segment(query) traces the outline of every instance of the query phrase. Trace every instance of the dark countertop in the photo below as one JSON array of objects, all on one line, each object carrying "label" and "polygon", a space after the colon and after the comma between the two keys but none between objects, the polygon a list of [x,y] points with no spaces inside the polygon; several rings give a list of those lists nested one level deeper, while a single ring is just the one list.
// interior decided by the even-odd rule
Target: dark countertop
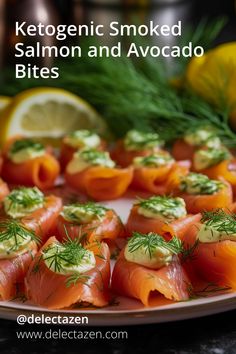
[{"label": "dark countertop", "polygon": [[[226,313],[202,318],[178,322],[127,327],[108,327],[98,329],[103,332],[107,330],[124,330],[128,331],[128,339],[120,340],[62,340],[20,340],[16,338],[16,331],[23,330],[46,331],[50,329],[56,329],[60,328],[66,331],[72,330],[72,327],[48,327],[39,325],[35,325],[30,327],[16,325],[15,322],[0,320],[0,344],[1,354],[40,353],[72,353],[95,354],[99,353],[110,354],[124,354],[132,353],[139,354],[143,353],[152,354],[209,354],[232,354],[236,353],[236,311],[231,311]],[[87,330],[91,331],[97,329],[89,327],[80,327],[79,330]]]}]

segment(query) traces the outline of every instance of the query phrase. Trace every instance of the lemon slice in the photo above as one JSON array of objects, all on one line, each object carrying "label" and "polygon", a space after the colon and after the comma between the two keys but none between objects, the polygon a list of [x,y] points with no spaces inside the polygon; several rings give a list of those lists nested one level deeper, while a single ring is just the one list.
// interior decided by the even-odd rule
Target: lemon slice
[{"label": "lemon slice", "polygon": [[96,111],[86,102],[79,97],[65,90],[56,88],[47,88],[41,87],[27,90],[15,96],[3,112],[1,120],[0,139],[2,143],[10,136],[18,134],[28,137],[41,138],[52,138],[57,139],[72,131],[79,129],[87,129],[92,130],[104,136],[109,132],[106,124]]}]

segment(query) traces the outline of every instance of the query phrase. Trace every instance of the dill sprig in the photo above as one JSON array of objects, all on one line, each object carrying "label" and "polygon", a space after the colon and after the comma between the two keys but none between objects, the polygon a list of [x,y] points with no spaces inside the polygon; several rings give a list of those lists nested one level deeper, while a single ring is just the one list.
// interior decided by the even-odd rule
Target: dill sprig
[{"label": "dill sprig", "polygon": [[12,246],[8,250],[9,252],[16,251],[21,247],[24,242],[29,240],[29,239],[38,243],[39,241],[38,237],[36,236],[34,232],[28,229],[17,221],[12,219],[8,219],[10,220],[5,220],[0,222],[0,243],[5,242],[9,240],[14,241]]},{"label": "dill sprig", "polygon": [[228,291],[230,291],[233,289],[229,286],[221,286],[213,282],[209,282],[209,283],[205,285],[202,289],[195,289],[191,286],[192,285],[188,286],[188,290],[190,298],[191,301],[200,297],[207,297],[219,294],[220,293],[224,293]]},{"label": "dill sprig", "polygon": [[83,216],[90,215],[97,219],[102,220],[108,209],[105,207],[99,204],[90,201],[86,203],[76,203],[68,205],[63,207],[61,214],[65,219],[73,223],[78,224],[84,223]]},{"label": "dill sprig", "polygon": [[45,149],[44,148],[43,144],[42,144],[31,139],[25,138],[27,139],[23,139],[17,140],[11,145],[9,154],[14,154],[22,150],[27,149],[32,149],[36,151],[40,151]]},{"label": "dill sprig", "polygon": [[13,189],[10,193],[6,198],[10,203],[9,204],[9,208],[16,208],[20,206],[30,209],[36,205],[41,205],[44,201],[44,196],[42,192],[36,187],[30,188],[24,187],[20,187],[16,189]]},{"label": "dill sprig", "polygon": [[[83,259],[86,254],[87,251],[82,246],[77,239],[71,240],[73,239],[67,239],[66,243],[51,246],[51,245],[43,251],[44,255],[43,256],[44,261],[49,261],[48,264],[49,264],[49,268],[53,269],[57,272],[60,272],[65,264],[65,262],[67,266],[75,266],[79,264]],[[51,255],[49,252],[52,248],[56,247],[54,251]],[[49,253],[49,255],[46,254]]]},{"label": "dill sprig", "polygon": [[225,233],[229,235],[234,234],[236,233],[236,215],[233,213],[227,213],[223,210],[221,209],[217,209],[219,210],[205,212],[202,214],[202,218],[201,221],[206,225],[213,228],[219,232],[221,232]]},{"label": "dill sprig", "polygon": [[152,256],[153,251],[158,247],[161,247],[172,252],[174,254],[178,254],[182,252],[183,252],[183,245],[181,241],[181,240],[176,237],[173,237],[169,242],[165,241],[163,237],[157,234],[152,232],[147,234],[143,234],[138,232],[134,232],[131,238],[129,239],[128,244],[128,251],[132,253],[139,249],[139,248],[143,248],[144,249],[147,254],[148,252],[150,259]]}]

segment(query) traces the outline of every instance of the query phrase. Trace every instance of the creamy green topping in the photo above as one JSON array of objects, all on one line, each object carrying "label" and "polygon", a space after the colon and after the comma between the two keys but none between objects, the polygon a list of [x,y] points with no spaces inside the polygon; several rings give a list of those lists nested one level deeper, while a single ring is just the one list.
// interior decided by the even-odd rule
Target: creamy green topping
[{"label": "creamy green topping", "polygon": [[236,216],[234,213],[226,214],[223,210],[219,209],[219,210],[208,212],[203,213],[202,220],[203,224],[200,228],[197,235],[198,240],[203,243],[211,243],[226,240],[236,241]]},{"label": "creamy green topping", "polygon": [[26,228],[18,222],[13,220],[0,221],[0,259],[13,258],[30,250],[29,246],[32,241],[36,241],[37,243],[37,238],[34,233]]},{"label": "creamy green topping", "polygon": [[223,183],[219,181],[210,179],[205,175],[198,173],[190,173],[186,176],[182,177],[181,182],[179,187],[181,191],[194,195],[196,194],[207,195],[211,195],[218,192],[220,189],[224,187]]},{"label": "creamy green topping", "polygon": [[114,168],[115,167],[115,163],[110,157],[110,156],[108,152],[100,151],[93,149],[85,148],[75,153],[72,160],[71,160],[67,166],[67,172],[71,174],[73,174],[81,171],[89,167],[94,166],[101,166],[110,168]]},{"label": "creamy green topping", "polygon": [[170,165],[171,164],[175,161],[174,160],[168,152],[158,152],[148,156],[142,157],[137,157],[133,159],[133,165],[136,167],[145,167],[156,168]]},{"label": "creamy green topping", "polygon": [[227,149],[223,148],[219,149],[210,148],[206,149],[200,149],[195,152],[193,160],[193,164],[195,169],[197,170],[201,170],[215,165],[223,161],[231,158],[231,154],[230,153]]},{"label": "creamy green topping", "polygon": [[181,198],[174,198],[163,196],[154,196],[147,199],[141,200],[137,203],[138,209],[138,214],[142,215],[148,218],[161,218],[170,220],[173,219],[177,219],[183,217],[187,215],[185,201]]},{"label": "creamy green topping", "polygon": [[136,130],[130,130],[126,135],[124,139],[124,145],[127,151],[136,151],[146,149],[156,148],[162,146],[163,142],[160,138],[160,136],[156,133],[147,132],[143,132]]},{"label": "creamy green topping", "polygon": [[222,144],[220,139],[216,134],[216,132],[213,127],[209,126],[205,127],[203,127],[194,131],[190,131],[184,136],[184,140],[189,144],[193,146],[206,146],[212,148],[219,148]]},{"label": "creamy green topping", "polygon": [[84,148],[82,147],[96,148],[100,145],[101,141],[100,137],[96,134],[88,130],[78,130],[76,131],[71,133],[65,137],[65,143],[70,146],[74,148]]},{"label": "creamy green topping", "polygon": [[68,275],[79,276],[84,273],[94,268],[96,264],[96,260],[93,252],[84,248],[76,241],[69,240],[64,244],[57,242],[51,244],[48,248],[44,249],[43,254],[43,259],[47,267],[52,271],[59,274]]},{"label": "creamy green topping", "polygon": [[94,220],[99,219],[101,222],[104,217],[105,216],[108,209],[101,205],[91,202],[87,202],[89,203],[79,203],[73,204],[66,206],[64,206],[60,214],[62,215],[64,219],[72,223],[79,224],[83,224],[91,222]]},{"label": "creamy green topping", "polygon": [[175,237],[168,242],[167,242],[159,235],[154,233],[144,234],[134,232],[132,237],[129,240],[125,248],[124,256],[127,261],[133,262],[152,269],[158,269],[169,264],[172,260],[174,254],[177,254],[183,251],[183,247],[181,241]]},{"label": "creamy green topping", "polygon": [[13,218],[19,218],[23,217],[36,210],[43,207],[44,203],[44,195],[37,187],[31,188],[22,187],[17,189],[12,190],[8,196],[6,196],[3,203],[6,214]]},{"label": "creamy green topping", "polygon": [[41,156],[45,154],[45,147],[40,143],[30,139],[23,139],[19,140],[16,140],[12,145],[9,151],[8,156],[12,162],[17,163],[21,163],[28,160]]}]

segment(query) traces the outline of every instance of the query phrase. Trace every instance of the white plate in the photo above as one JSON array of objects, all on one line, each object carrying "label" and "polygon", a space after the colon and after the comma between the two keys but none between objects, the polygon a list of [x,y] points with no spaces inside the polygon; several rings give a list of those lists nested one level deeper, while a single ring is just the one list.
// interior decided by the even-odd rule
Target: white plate
[{"label": "white plate", "polygon": [[[145,308],[139,301],[122,297],[117,297],[117,303],[102,309],[77,309],[54,311],[35,306],[29,303],[17,302],[0,302],[0,318],[15,320],[20,313],[29,316],[32,314],[39,315],[43,313],[48,316],[62,315],[63,316],[88,316],[89,320],[89,325],[97,326],[108,325],[131,325],[138,324],[157,323],[180,320],[192,318],[224,312],[229,310],[236,309],[236,291],[224,294],[203,298],[195,299],[190,301],[174,303],[165,299],[160,297],[158,306],[152,305],[151,307]],[[115,209],[124,222],[126,221],[129,211],[134,199],[132,194],[117,201],[107,202],[103,203]]]}]

